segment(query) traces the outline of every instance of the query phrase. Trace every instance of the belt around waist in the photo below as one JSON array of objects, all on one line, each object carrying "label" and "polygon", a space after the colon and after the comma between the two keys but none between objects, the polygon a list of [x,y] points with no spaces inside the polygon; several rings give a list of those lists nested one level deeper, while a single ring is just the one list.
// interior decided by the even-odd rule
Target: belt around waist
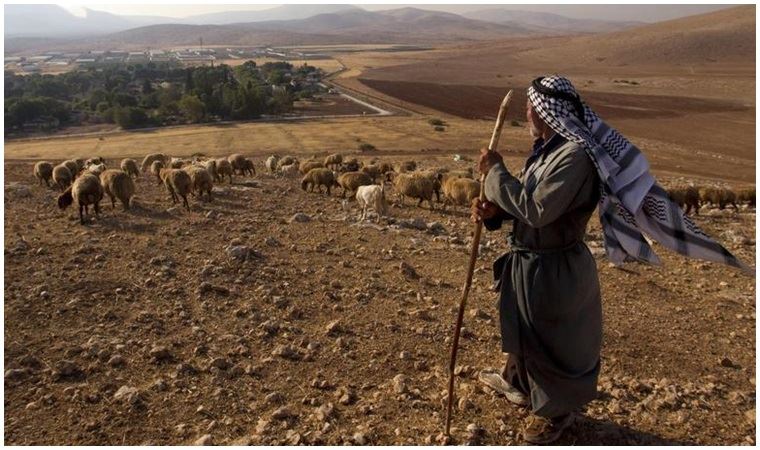
[{"label": "belt around waist", "polygon": [[515,242],[514,238],[511,234],[507,239],[510,246],[510,252],[515,253],[529,253],[542,254],[555,253],[569,250],[573,248],[581,242],[581,240],[575,240],[568,244],[564,246],[552,248],[531,248],[523,246]]}]

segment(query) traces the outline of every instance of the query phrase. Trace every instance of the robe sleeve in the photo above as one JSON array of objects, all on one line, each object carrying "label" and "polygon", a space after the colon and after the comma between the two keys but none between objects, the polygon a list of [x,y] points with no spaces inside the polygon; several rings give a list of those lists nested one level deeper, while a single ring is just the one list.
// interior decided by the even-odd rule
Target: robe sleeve
[{"label": "robe sleeve", "polygon": [[516,178],[510,174],[503,163],[498,163],[491,168],[485,180],[485,193],[488,200],[496,204],[508,214],[534,228],[538,228],[548,225],[565,213],[585,182],[593,173],[593,166],[589,158],[582,149],[565,153],[541,178],[532,193],[527,191],[522,183]]}]

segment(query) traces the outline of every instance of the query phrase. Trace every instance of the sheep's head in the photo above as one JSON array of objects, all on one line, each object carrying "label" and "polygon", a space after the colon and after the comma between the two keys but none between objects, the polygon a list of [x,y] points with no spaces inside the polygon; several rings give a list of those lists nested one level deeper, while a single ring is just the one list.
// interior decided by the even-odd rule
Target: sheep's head
[{"label": "sheep's head", "polygon": [[304,178],[301,183],[301,189],[305,191],[306,191],[307,186],[308,184],[308,180],[305,178]]},{"label": "sheep's head", "polygon": [[73,203],[72,188],[70,185],[62,194],[58,196],[57,202],[58,206],[61,210],[65,209]]}]

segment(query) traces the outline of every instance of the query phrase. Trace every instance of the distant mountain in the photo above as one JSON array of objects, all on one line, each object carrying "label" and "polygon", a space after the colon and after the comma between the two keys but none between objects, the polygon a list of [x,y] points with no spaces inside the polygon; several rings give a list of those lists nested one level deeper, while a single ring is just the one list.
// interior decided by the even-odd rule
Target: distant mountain
[{"label": "distant mountain", "polygon": [[195,45],[201,36],[206,45],[268,45],[381,44],[419,43],[430,44],[499,39],[536,35],[530,28],[516,25],[502,25],[465,18],[455,14],[411,8],[405,8],[375,12],[349,7],[333,13],[321,14],[298,20],[282,20],[214,25],[161,24],[135,28],[92,38],[62,42],[57,50],[80,50],[117,48],[128,49],[155,48],[171,46]]},{"label": "distant mountain", "polygon": [[355,6],[347,5],[301,5],[289,4],[263,10],[255,11],[228,11],[191,16],[177,21],[186,24],[211,25],[222,25],[226,24],[258,22],[280,20],[294,20],[305,19],[320,14],[328,14],[361,9]]},{"label": "distant mountain", "polygon": [[595,33],[617,31],[642,25],[644,23],[631,21],[626,22],[585,19],[575,19],[556,14],[548,13],[514,10],[503,8],[484,8],[461,14],[467,18],[506,25],[517,24],[550,34],[589,33]]},{"label": "distant mountain", "polygon": [[122,16],[95,10],[86,9],[86,17],[75,16],[65,9],[57,5],[29,4],[5,4],[4,9],[4,36],[9,37],[43,37],[47,38],[60,37],[71,37],[104,34],[157,23],[168,23],[175,19],[155,16]]}]

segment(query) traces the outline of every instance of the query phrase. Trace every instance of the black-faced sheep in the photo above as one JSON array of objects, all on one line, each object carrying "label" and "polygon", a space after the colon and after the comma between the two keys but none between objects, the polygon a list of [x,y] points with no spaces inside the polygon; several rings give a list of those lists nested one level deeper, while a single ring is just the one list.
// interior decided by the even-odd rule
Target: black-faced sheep
[{"label": "black-faced sheep", "polygon": [[359,171],[361,168],[361,164],[354,158],[347,160],[341,165],[340,170],[343,172],[352,172]]},{"label": "black-faced sheep", "polygon": [[668,194],[674,202],[678,204],[682,208],[686,206],[685,214],[689,214],[693,208],[696,215],[699,215],[700,201],[700,197],[699,190],[693,186],[683,185],[681,186],[675,186],[667,190]]},{"label": "black-faced sheep", "polygon": [[121,170],[128,174],[131,178],[133,175],[135,179],[139,177],[139,169],[136,161],[130,158],[126,158],[121,161],[120,166]]},{"label": "black-faced sheep", "polygon": [[302,190],[306,191],[308,186],[310,192],[313,192],[315,186],[321,194],[321,186],[325,186],[327,195],[330,195],[331,188],[337,184],[334,173],[330,170],[325,168],[314,168],[307,173],[303,178],[301,184]]},{"label": "black-faced sheep", "polygon": [[89,173],[84,173],[75,180],[73,184],[60,195],[57,202],[60,209],[64,209],[69,206],[75,201],[79,208],[80,223],[84,225],[84,218],[83,214],[89,214],[88,209],[88,205],[94,205],[96,216],[99,216],[100,209],[99,204],[103,196],[103,188],[98,177]]},{"label": "black-faced sheep", "polygon": [[467,178],[452,177],[445,180],[443,184],[443,190],[444,198],[443,207],[444,211],[447,204],[451,204],[465,206],[470,206],[473,198],[479,197],[480,188],[480,184],[478,181]]},{"label": "black-faced sheep", "polygon": [[229,177],[229,181],[231,185],[234,171],[232,165],[227,159],[221,158],[216,160],[216,171],[218,175],[220,183],[225,177]]},{"label": "black-faced sheep", "polygon": [[347,172],[340,175],[337,179],[337,183],[342,189],[342,198],[345,198],[347,192],[356,190],[360,186],[369,185],[373,183],[372,178],[364,172],[353,171],[355,172]]},{"label": "black-faced sheep", "polygon": [[190,176],[193,192],[200,198],[205,191],[209,201],[212,201],[212,193],[213,183],[212,178],[206,168],[194,166],[186,169]]},{"label": "black-faced sheep", "polygon": [[44,182],[50,188],[50,181],[52,177],[53,173],[53,166],[50,162],[44,161],[40,161],[35,164],[33,172],[34,172],[34,176],[38,179],[40,185]]},{"label": "black-faced sheep", "polygon": [[380,164],[371,164],[369,165],[365,165],[360,170],[368,175],[372,178],[373,182],[379,177],[383,174]]},{"label": "black-faced sheep", "polygon": [[129,210],[130,205],[130,201],[135,192],[135,186],[131,176],[121,170],[109,169],[100,174],[100,182],[104,192],[110,199],[113,207],[115,210],[115,200],[118,199],[122,204],[125,211]]},{"label": "black-faced sheep", "polygon": [[58,187],[61,191],[65,191],[69,187],[73,181],[73,175],[67,166],[63,163],[58,165],[53,168],[52,177],[54,182]]},{"label": "black-faced sheep", "polygon": [[187,172],[181,169],[169,169],[165,168],[160,170],[160,176],[169,192],[174,204],[178,203],[178,196],[182,197],[184,205],[188,211],[191,211],[187,199],[187,195],[192,191],[192,181]]},{"label": "black-faced sheep", "polygon": [[174,169],[179,169],[183,167],[189,163],[189,161],[185,159],[181,158],[171,158],[170,162],[168,163],[168,167]]},{"label": "black-faced sheep", "polygon": [[430,178],[420,175],[400,173],[396,174],[391,177],[394,187],[403,204],[405,196],[419,199],[418,206],[421,206],[423,200],[428,202],[431,210],[435,208],[432,201],[434,193],[434,184]]},{"label": "black-faced sheep", "polygon": [[162,153],[153,153],[145,156],[141,164],[142,171],[145,172],[150,169],[154,161],[160,161],[165,168],[168,160],[167,156]]},{"label": "black-faced sheep", "polygon": [[399,172],[401,173],[408,172],[412,172],[416,170],[417,166],[416,162],[411,160],[409,161],[405,161],[400,164],[399,168]]},{"label": "black-faced sheep", "polygon": [[251,160],[246,158],[244,161],[243,168],[243,173],[244,175],[249,174],[247,175],[253,176],[256,174],[254,162]]},{"label": "black-faced sheep", "polygon": [[379,217],[385,216],[387,213],[387,205],[384,194],[384,183],[379,186],[374,184],[370,185],[361,186],[357,188],[356,193],[357,204],[362,208],[362,212],[360,220],[364,220],[366,217],[367,211],[370,207],[375,210]]},{"label": "black-faced sheep", "polygon": [[251,170],[252,162],[249,167],[249,161],[241,154],[231,154],[227,159],[230,163],[235,173],[244,176]]},{"label": "black-faced sheep", "polygon": [[343,158],[341,154],[332,154],[325,157],[324,163],[324,167],[334,169],[338,169],[343,161]]}]

